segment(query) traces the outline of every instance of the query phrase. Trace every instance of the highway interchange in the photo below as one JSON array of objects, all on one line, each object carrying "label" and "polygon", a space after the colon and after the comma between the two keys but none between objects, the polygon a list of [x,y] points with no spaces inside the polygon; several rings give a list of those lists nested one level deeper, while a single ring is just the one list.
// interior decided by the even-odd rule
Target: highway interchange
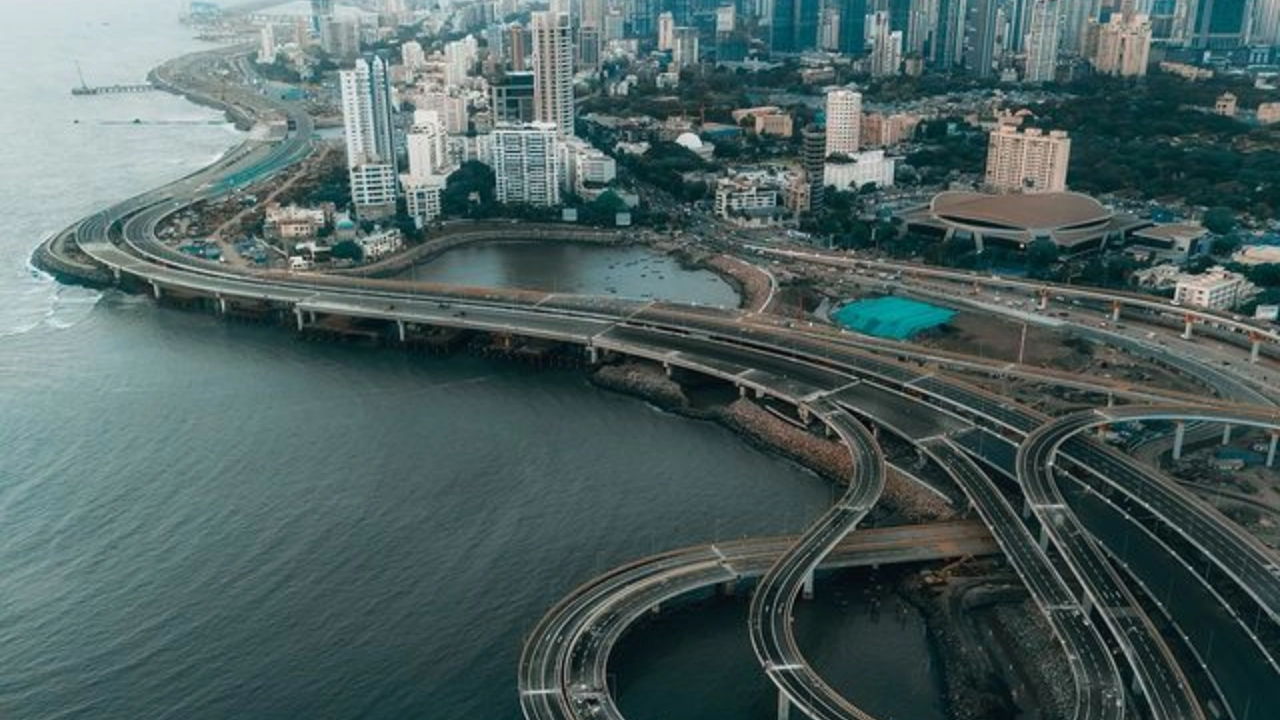
[{"label": "highway interchange", "polygon": [[[1265,387],[1171,351],[1131,343],[1126,349],[1159,355],[1210,382],[1220,397],[1200,398],[1096,378],[1081,378],[865,338],[755,313],[684,305],[489,289],[475,290],[313,274],[295,275],[239,270],[190,258],[165,246],[154,235],[158,223],[182,208],[270,177],[310,154],[312,125],[306,114],[281,104],[271,109],[291,117],[294,128],[282,142],[247,142],[209,168],[91,216],[62,234],[121,284],[146,287],[159,299],[169,294],[206,298],[224,312],[229,303],[269,306],[302,330],[320,317],[339,316],[383,323],[392,339],[422,327],[447,327],[552,340],[582,347],[593,361],[628,355],[703,374],[793,407],[802,423],[833,436],[850,452],[852,472],[842,497],[797,539],[748,541],[730,548],[705,546],[638,561],[585,584],[550,611],[527,641],[518,672],[522,708],[527,718],[622,717],[608,692],[608,651],[636,617],[697,589],[759,576],[746,629],[763,672],[780,690],[780,713],[793,708],[811,718],[869,718],[853,698],[842,698],[809,666],[793,635],[792,610],[819,566],[876,556],[874,544],[855,551],[860,538],[887,531],[856,529],[880,498],[887,469],[873,428],[908,440],[962,491],[1046,618],[1069,660],[1076,691],[1075,718],[1204,718],[1210,701],[1194,688],[1167,637],[1153,621],[1125,571],[1066,500],[1085,477],[1115,489],[1146,510],[1140,516],[1117,502],[1114,521],[1147,532],[1170,530],[1196,549],[1198,557],[1177,559],[1191,569],[1207,557],[1272,624],[1280,622],[1280,563],[1275,552],[1155,469],[1142,465],[1087,435],[1090,427],[1136,420],[1215,423],[1280,430],[1280,417]],[[1000,373],[1136,402],[1053,419],[959,378],[953,371]],[[1222,617],[1250,635],[1262,675],[1276,679],[1275,651],[1254,628],[1257,621],[1237,598]],[[1168,312],[1167,304],[1136,296],[1057,286],[1049,292],[1153,312]],[[1253,696],[1228,696],[1210,660],[1203,668],[1233,718],[1262,717]],[[1017,447],[1014,467],[961,440],[974,431]],[[1225,316],[1196,313],[1195,321],[1246,332],[1262,343],[1280,340],[1276,334]],[[862,262],[825,254],[760,246],[751,250],[824,265]],[[904,530],[917,547],[929,547],[931,530],[926,526]],[[1002,277],[992,281],[1038,294],[1042,286]],[[919,276],[951,272],[911,266],[905,269]],[[862,390],[875,390],[876,403],[853,400]],[[1210,592],[1216,592],[1204,571],[1191,573]],[[1175,626],[1198,620],[1165,613]],[[1276,691],[1258,688],[1259,698],[1273,697]],[[966,537],[978,551],[983,538]]]}]

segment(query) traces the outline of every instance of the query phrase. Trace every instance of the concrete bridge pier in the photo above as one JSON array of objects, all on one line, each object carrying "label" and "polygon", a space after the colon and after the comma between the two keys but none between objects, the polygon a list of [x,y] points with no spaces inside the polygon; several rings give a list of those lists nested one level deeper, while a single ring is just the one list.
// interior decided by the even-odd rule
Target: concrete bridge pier
[{"label": "concrete bridge pier", "polygon": [[219,314],[223,315],[227,314],[228,307],[227,302],[225,298],[219,295],[217,298],[218,310]]},{"label": "concrete bridge pier", "polygon": [[1193,334],[1193,315],[1187,314],[1184,319],[1185,323],[1184,330],[1181,336],[1184,339],[1191,339]]},{"label": "concrete bridge pier", "polygon": [[1032,516],[1033,512],[1030,503],[1029,499],[1024,496],[1024,501],[1022,507],[1021,513],[1023,520],[1028,519]]},{"label": "concrete bridge pier", "polygon": [[1250,363],[1257,364],[1259,360],[1261,344],[1262,343],[1261,339],[1255,338],[1251,340]]},{"label": "concrete bridge pier", "polygon": [[798,407],[798,413],[802,422],[807,425],[811,422],[811,414],[809,408],[803,404]]},{"label": "concrete bridge pier", "polygon": [[599,364],[600,360],[600,354],[598,348],[592,346],[588,346],[584,349],[586,350],[587,360],[588,364],[593,365]]},{"label": "concrete bridge pier", "polygon": [[810,570],[804,577],[802,588],[802,598],[807,600],[814,599],[814,571]]},{"label": "concrete bridge pier", "polygon": [[1231,439],[1231,435],[1233,427],[1230,423],[1224,424],[1222,438],[1221,443],[1224,447],[1229,444]]},{"label": "concrete bridge pier", "polygon": [[749,392],[748,388],[744,385],[738,385],[739,394],[741,398],[745,399],[749,397]]},{"label": "concrete bridge pier", "polygon": [[673,368],[669,362],[663,362],[663,368],[665,373],[668,378],[671,378],[673,375]]},{"label": "concrete bridge pier", "polygon": [[151,285],[153,290],[153,295],[156,300],[160,300],[162,296],[162,292],[161,287],[156,281],[152,281]]},{"label": "concrete bridge pier", "polygon": [[1038,309],[1042,311],[1046,310],[1048,306],[1049,294],[1047,290],[1042,289],[1039,293],[1038,302]]},{"label": "concrete bridge pier", "polygon": [[1186,428],[1185,421],[1177,421],[1175,428],[1175,435],[1172,457],[1174,461],[1181,460]]},{"label": "concrete bridge pier", "polygon": [[1042,525],[1041,524],[1039,536],[1039,543],[1041,550],[1047,552],[1049,543],[1049,534],[1046,526]]},{"label": "concrete bridge pier", "polygon": [[294,312],[296,320],[297,329],[300,333],[305,327],[304,320],[304,315],[302,309],[299,307],[295,307]]},{"label": "concrete bridge pier", "polygon": [[1112,323],[1118,322],[1121,317],[1121,303],[1118,301],[1113,301],[1112,305],[1110,318]]},{"label": "concrete bridge pier", "polygon": [[731,597],[736,594],[737,584],[737,580],[728,580],[719,584],[718,589],[720,595],[724,597]]},{"label": "concrete bridge pier", "polygon": [[406,325],[403,320],[397,319],[396,322],[398,334],[399,341],[403,344],[406,340]]},{"label": "concrete bridge pier", "polygon": [[1280,433],[1273,431],[1271,434],[1269,446],[1266,463],[1266,467],[1271,468],[1275,467],[1275,461],[1277,453],[1277,447],[1280,442]]},{"label": "concrete bridge pier", "polygon": [[113,267],[111,269],[115,284],[119,285],[121,281],[121,271],[119,267]]},{"label": "concrete bridge pier", "polygon": [[791,707],[790,702],[786,695],[779,689],[778,700],[778,720],[789,720]]}]

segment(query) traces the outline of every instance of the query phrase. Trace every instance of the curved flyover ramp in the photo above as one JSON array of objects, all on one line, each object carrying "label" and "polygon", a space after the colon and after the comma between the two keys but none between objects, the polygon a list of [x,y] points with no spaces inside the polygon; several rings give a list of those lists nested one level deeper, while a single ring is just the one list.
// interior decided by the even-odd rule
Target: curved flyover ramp
[{"label": "curved flyover ramp", "polygon": [[850,703],[823,681],[807,662],[795,641],[792,614],[795,600],[823,559],[865,518],[882,494],[885,480],[885,462],[879,446],[866,428],[845,411],[821,401],[810,406],[810,412],[820,418],[841,438],[853,455],[853,473],[844,495],[810,527],[797,543],[785,553],[763,578],[751,602],[748,621],[753,648],[766,673],[778,688],[780,709],[792,704],[813,720],[873,720],[870,715]]},{"label": "curved flyover ramp", "polygon": [[[566,720],[570,718],[623,718],[607,687],[607,664],[618,641],[638,619],[676,598],[720,585],[763,575],[798,538],[791,537],[766,537],[695,546],[662,554],[626,564],[584,584],[550,610],[528,637],[521,656],[518,680],[522,710],[528,720]],[[993,553],[999,550],[982,524],[971,521],[873,529],[847,536],[823,562],[823,568],[840,568],[922,561]]]}]

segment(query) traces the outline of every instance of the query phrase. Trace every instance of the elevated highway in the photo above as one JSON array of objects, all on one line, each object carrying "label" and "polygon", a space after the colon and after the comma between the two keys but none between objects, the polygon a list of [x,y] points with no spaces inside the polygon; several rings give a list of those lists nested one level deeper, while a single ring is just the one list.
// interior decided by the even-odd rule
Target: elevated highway
[{"label": "elevated highway", "polygon": [[[707,308],[492,290],[423,288],[367,279],[238,272],[183,256],[155,240],[155,227],[165,216],[195,202],[266,177],[306,156],[310,149],[310,119],[293,112],[297,130],[281,144],[242,148],[206,170],[87,218],[73,230],[77,245],[118,280],[148,283],[157,297],[172,291],[208,297],[223,306],[228,301],[264,302],[288,312],[300,328],[324,314],[381,321],[403,338],[408,324],[434,325],[540,337],[583,346],[594,359],[608,353],[632,354],[719,377],[740,387],[788,401],[830,423],[852,447],[859,447],[861,430],[837,398],[860,382],[900,395],[904,403],[937,408],[950,417],[1019,438],[1033,434],[1049,421],[1011,401],[957,381],[936,370],[949,364],[980,370],[985,366],[951,355],[909,350],[916,367],[891,357],[909,353],[824,331],[792,326],[788,321]],[[1167,647],[1107,560],[1057,494],[1049,468],[1058,446],[1075,462],[1105,474],[1124,467],[1112,451],[1098,447],[1099,456],[1074,450],[1069,439],[1018,456],[1029,504],[1087,595],[1078,598],[1042,548],[1038,552],[1026,529],[979,472],[945,438],[920,439],[925,451],[963,487],[1028,585],[1068,651],[1078,692],[1077,718],[1116,717],[1124,703],[1116,666],[1088,617],[1096,611],[1137,676],[1152,714],[1158,718],[1198,718],[1204,715]],[[816,717],[865,717],[808,669],[790,637],[790,604],[806,578],[861,519],[879,492],[869,458],[879,457],[874,444],[858,453],[860,473],[844,499],[773,565],[757,598],[761,610],[753,613],[753,645],[786,699]],[[521,698],[542,698],[573,716],[575,682],[594,692],[601,654],[591,663],[558,656],[551,669],[530,675]],[[1186,521],[1199,539],[1230,540],[1231,532],[1195,503],[1170,504],[1164,522]],[[1254,574],[1261,566],[1237,547],[1247,565],[1236,581],[1271,592]],[[1026,368],[1005,368],[1005,372],[1047,382],[1069,382]],[[1117,386],[1092,380],[1069,380],[1077,386],[1107,393]],[[725,568],[703,556],[689,559],[714,575]],[[1131,397],[1167,402],[1170,397],[1138,389]],[[636,581],[664,598],[662,582]],[[1153,485],[1151,478],[1138,478],[1133,487]],[[1032,478],[1035,467],[1045,471],[1049,478]],[[626,626],[609,620],[612,633]]]}]

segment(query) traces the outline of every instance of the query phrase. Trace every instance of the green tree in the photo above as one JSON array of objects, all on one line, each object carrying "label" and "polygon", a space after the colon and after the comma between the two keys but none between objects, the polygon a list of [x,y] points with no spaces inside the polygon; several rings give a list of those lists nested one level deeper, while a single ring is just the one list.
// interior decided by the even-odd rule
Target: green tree
[{"label": "green tree", "polygon": [[466,161],[458,169],[448,176],[441,200],[443,213],[454,216],[470,216],[478,213],[473,212],[471,197],[474,192],[478,196],[480,208],[476,208],[482,216],[488,213],[495,201],[496,179],[493,170],[488,166],[477,161]]},{"label": "green tree", "polygon": [[360,245],[351,240],[343,240],[334,245],[332,249],[332,257],[336,259],[346,259],[359,262],[363,259],[363,250]]},{"label": "green tree", "polygon": [[1041,238],[1034,241],[1027,246],[1025,253],[1026,266],[1028,273],[1034,277],[1041,278],[1045,277],[1049,270],[1059,260],[1059,250],[1056,244],[1049,239]]},{"label": "green tree", "polygon": [[1234,212],[1229,207],[1217,206],[1211,208],[1206,211],[1203,217],[1203,225],[1212,232],[1224,235],[1233,231],[1236,226],[1236,217]]}]

